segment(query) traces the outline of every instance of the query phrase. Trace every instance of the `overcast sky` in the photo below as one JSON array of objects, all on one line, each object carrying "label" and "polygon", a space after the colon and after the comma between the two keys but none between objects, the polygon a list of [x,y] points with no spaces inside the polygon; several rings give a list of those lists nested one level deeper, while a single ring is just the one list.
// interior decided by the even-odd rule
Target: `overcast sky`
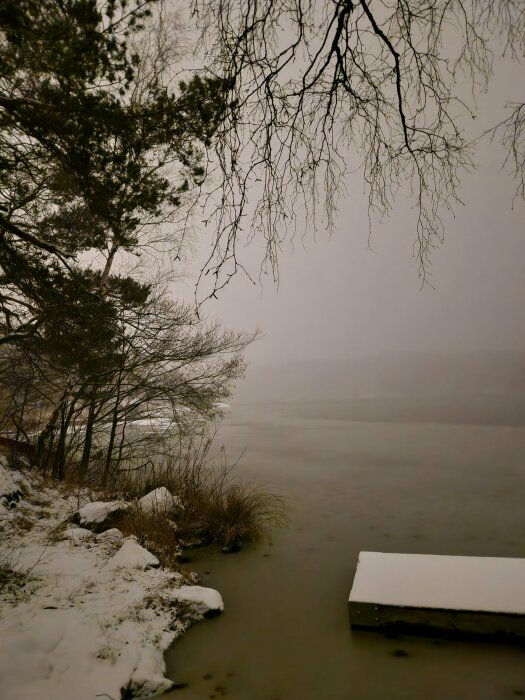
[{"label": "overcast sky", "polygon": [[[259,327],[265,335],[246,353],[252,367],[284,362],[357,358],[364,356],[422,352],[480,353],[525,351],[525,205],[521,202],[512,203],[515,185],[509,174],[500,170],[505,155],[500,145],[486,139],[476,151],[477,170],[464,176],[461,194],[465,206],[456,206],[455,218],[445,215],[446,242],[432,257],[431,281],[435,288],[421,287],[412,250],[415,234],[414,214],[408,201],[399,196],[393,214],[381,224],[376,224],[369,250],[367,208],[358,174],[349,183],[349,197],[341,202],[336,234],[330,239],[322,229],[291,246],[285,247],[280,259],[280,285],[278,289],[269,278],[255,287],[240,275],[221,294],[218,301],[207,302],[205,313],[232,328],[249,330]],[[525,99],[525,73],[508,62],[499,62],[489,93],[479,100],[479,116],[472,124],[472,137],[504,118],[503,103]],[[241,250],[242,260],[257,278],[261,249],[255,246]],[[193,282],[191,275],[182,283],[185,295],[191,292]]]}]

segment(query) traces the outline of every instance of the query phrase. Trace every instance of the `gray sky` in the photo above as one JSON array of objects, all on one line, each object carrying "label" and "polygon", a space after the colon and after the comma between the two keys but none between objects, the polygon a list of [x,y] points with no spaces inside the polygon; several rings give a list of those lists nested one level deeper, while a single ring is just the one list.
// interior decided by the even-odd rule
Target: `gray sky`
[{"label": "gray sky", "polygon": [[[462,353],[525,352],[525,322],[523,310],[525,295],[525,207],[522,201],[512,203],[515,185],[508,173],[500,171],[505,154],[498,143],[485,140],[476,152],[477,170],[463,176],[462,198],[465,206],[456,206],[455,217],[445,215],[446,242],[432,256],[431,281],[435,288],[421,288],[412,251],[416,225],[409,201],[399,197],[392,215],[374,228],[370,251],[368,244],[368,221],[365,197],[358,173],[349,182],[349,197],[341,202],[336,235],[330,239],[322,230],[307,235],[304,243],[297,239],[294,247],[284,247],[280,260],[280,285],[278,290],[269,278],[255,287],[239,274],[217,300],[205,305],[205,314],[232,328],[249,330],[259,327],[265,335],[246,352],[252,369],[268,364],[301,361],[328,361],[373,355],[438,352]],[[479,98],[479,117],[471,124],[472,137],[504,118],[503,103],[524,100],[525,76],[523,70],[503,60],[498,66],[488,94]],[[261,256],[257,245],[241,250],[242,260],[257,279]],[[184,295],[191,293],[193,281],[190,275],[182,284]],[[202,261],[203,245],[197,260]]]}]

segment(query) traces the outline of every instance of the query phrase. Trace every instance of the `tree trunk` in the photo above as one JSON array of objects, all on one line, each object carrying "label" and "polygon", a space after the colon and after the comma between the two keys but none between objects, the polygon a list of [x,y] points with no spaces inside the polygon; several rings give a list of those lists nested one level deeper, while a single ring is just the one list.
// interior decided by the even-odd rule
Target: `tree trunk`
[{"label": "tree trunk", "polygon": [[[117,431],[119,414],[120,394],[120,379],[119,379],[113,412],[111,430],[107,450],[103,481],[104,485],[107,484],[110,472],[112,468],[113,456]],[[119,463],[117,460],[117,466]]]},{"label": "tree trunk", "polygon": [[49,468],[54,439],[54,435],[57,421],[63,408],[63,404],[68,392],[66,389],[59,401],[46,425],[39,435],[37,440],[36,449],[36,465],[46,476]]},{"label": "tree trunk", "polygon": [[65,411],[65,407],[63,404],[61,414],[60,429],[57,446],[54,452],[54,458],[52,468],[52,474],[55,479],[59,480],[63,480],[65,475],[65,444],[67,432],[67,427]]},{"label": "tree trunk", "polygon": [[93,435],[95,420],[96,416],[95,411],[95,401],[93,398],[89,407],[89,411],[85,429],[84,443],[82,456],[80,464],[80,472],[83,480],[87,474],[92,447]]}]

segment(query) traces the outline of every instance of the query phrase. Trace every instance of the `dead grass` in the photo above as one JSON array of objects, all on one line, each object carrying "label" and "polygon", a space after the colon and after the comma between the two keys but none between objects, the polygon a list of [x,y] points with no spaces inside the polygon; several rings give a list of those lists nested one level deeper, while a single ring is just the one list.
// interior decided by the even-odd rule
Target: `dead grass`
[{"label": "dead grass", "polygon": [[[169,456],[161,468],[119,473],[114,480],[111,488],[112,492],[122,494],[128,498],[137,498],[160,486],[164,486],[173,494],[178,496],[183,504],[183,509],[178,510],[175,516],[177,526],[176,535],[177,545],[188,544],[217,544],[228,547],[258,540],[265,534],[269,535],[273,527],[281,526],[286,522],[285,505],[283,498],[256,485],[242,485],[235,480],[238,463],[228,466],[224,450],[220,451],[220,458],[211,458],[212,439],[201,436],[200,440],[191,442],[175,454]],[[169,514],[159,514],[169,518]]]},{"label": "dead grass", "polygon": [[18,531],[28,532],[31,531],[35,526],[35,520],[28,516],[24,514],[19,514],[17,518],[14,521],[14,525]]},{"label": "dead grass", "polygon": [[71,527],[71,518],[69,515],[66,519],[62,519],[57,525],[48,531],[46,538],[50,543],[56,543],[62,541],[64,538],[64,533],[67,528]]},{"label": "dead grass", "polygon": [[[263,492],[254,487],[250,489],[237,485],[230,485],[223,491],[213,495],[205,510],[205,529],[201,534],[205,539],[227,546],[237,545],[246,542],[259,540],[265,533],[270,533],[272,527],[282,523],[284,519],[283,501],[273,494]],[[185,526],[191,533],[191,520],[180,524],[181,528]]]},{"label": "dead grass", "polygon": [[150,512],[144,512],[136,502],[131,509],[123,515],[118,525],[119,529],[126,535],[132,534],[136,536],[140,544],[146,548],[158,558],[162,566],[173,569],[177,568],[177,559],[180,553],[180,549],[175,524],[168,514],[159,510],[154,510]]},{"label": "dead grass", "polygon": [[13,567],[7,559],[0,561],[0,594],[3,595],[5,591],[14,587],[19,588],[25,584],[26,577],[23,572]]},{"label": "dead grass", "polygon": [[0,552],[0,599],[13,602],[17,602],[27,599],[33,592],[38,579],[31,573],[33,568],[26,570],[20,566],[17,558],[15,549],[11,548]]},{"label": "dead grass", "polygon": [[243,485],[237,480],[238,463],[227,465],[224,447],[215,458],[212,453],[214,435],[203,434],[180,440],[178,444],[165,444],[166,451],[161,466],[139,459],[124,462],[116,473],[112,473],[102,489],[100,467],[95,463],[90,471],[80,479],[73,468],[68,473],[68,488],[76,487],[84,492],[89,491],[95,500],[122,499],[136,501],[156,488],[163,486],[180,499],[184,507],[173,513],[154,512],[150,514],[144,513],[136,505],[114,525],[127,534],[135,534],[140,542],[157,556],[163,565],[174,566],[182,546],[196,544],[215,544],[228,547],[258,540],[266,534],[270,535],[272,528],[283,525],[286,521],[284,499],[256,485]]}]

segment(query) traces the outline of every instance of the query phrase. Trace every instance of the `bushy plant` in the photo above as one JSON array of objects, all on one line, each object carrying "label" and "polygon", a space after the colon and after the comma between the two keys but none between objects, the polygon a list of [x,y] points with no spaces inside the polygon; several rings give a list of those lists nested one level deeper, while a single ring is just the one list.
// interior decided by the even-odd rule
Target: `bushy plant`
[{"label": "bushy plant", "polygon": [[[180,446],[176,453],[171,452],[161,466],[150,466],[134,471],[122,471],[115,475],[108,493],[137,499],[162,485],[179,498],[183,505],[175,515],[176,531],[173,535],[173,546],[197,544],[217,544],[228,547],[257,540],[273,527],[284,525],[286,519],[284,498],[254,484],[248,485],[240,483],[235,479],[237,463],[227,466],[224,450],[219,464],[210,455],[214,438],[201,434],[198,440],[192,439]],[[134,526],[129,530],[141,538],[142,527],[147,525],[150,517],[133,515]],[[168,514],[158,513],[159,525],[152,525],[153,530],[163,530],[162,521]]]},{"label": "bushy plant", "polygon": [[136,502],[131,509],[123,517],[119,527],[126,536],[132,534],[136,536],[140,544],[153,553],[159,560],[162,566],[175,569],[180,551],[176,529],[176,526],[169,513],[160,508],[145,512]]}]

